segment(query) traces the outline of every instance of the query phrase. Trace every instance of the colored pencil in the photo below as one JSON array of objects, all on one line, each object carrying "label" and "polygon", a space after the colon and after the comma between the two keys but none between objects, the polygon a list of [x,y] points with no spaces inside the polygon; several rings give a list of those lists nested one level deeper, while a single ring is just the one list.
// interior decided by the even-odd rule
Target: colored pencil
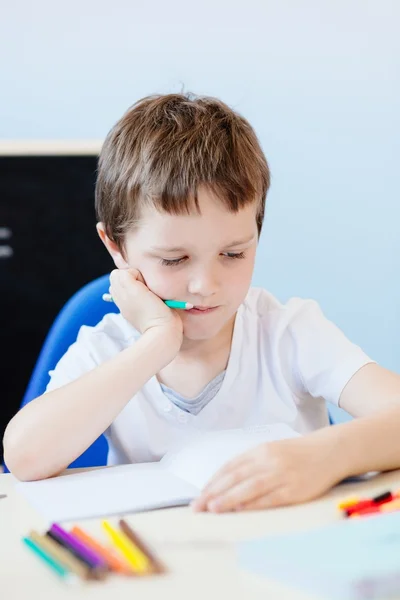
[{"label": "colored pencil", "polygon": [[135,573],[129,566],[129,565],[118,557],[107,548],[103,546],[78,526],[74,526],[70,532],[87,546],[102,556],[112,570],[125,575],[134,575]]},{"label": "colored pencil", "polygon": [[51,538],[45,535],[40,535],[37,531],[32,530],[29,535],[30,539],[45,552],[54,558],[59,563],[82,579],[87,579],[91,578],[90,569],[67,550],[61,546]]},{"label": "colored pencil", "polygon": [[144,574],[149,571],[150,563],[146,555],[143,554],[136,546],[132,544],[128,537],[124,533],[117,531],[108,521],[103,521],[102,526],[115,546],[123,555],[129,563],[135,570],[138,573]]},{"label": "colored pencil", "polygon": [[[163,300],[164,303],[169,307],[173,309],[190,310],[195,307],[193,305],[187,302],[172,300]],[[112,297],[109,293],[106,293],[102,295],[102,299],[106,302],[113,302],[113,298]]]},{"label": "colored pencil", "polygon": [[71,583],[76,581],[76,577],[71,575],[69,571],[45,551],[40,547],[32,540],[28,537],[22,538],[23,543],[45,563],[59,576],[67,582]]},{"label": "colored pencil", "polygon": [[87,547],[80,541],[57,524],[53,524],[50,529],[50,532],[54,534],[55,536],[77,552],[87,561],[92,564],[93,567],[107,568],[107,565],[104,559],[95,552]]},{"label": "colored pencil", "polygon": [[151,564],[153,572],[158,574],[162,574],[166,572],[166,567],[154,554],[139,536],[138,534],[134,532],[128,523],[122,518],[119,522],[120,527],[123,532],[131,541],[135,545],[146,555],[148,559]]}]

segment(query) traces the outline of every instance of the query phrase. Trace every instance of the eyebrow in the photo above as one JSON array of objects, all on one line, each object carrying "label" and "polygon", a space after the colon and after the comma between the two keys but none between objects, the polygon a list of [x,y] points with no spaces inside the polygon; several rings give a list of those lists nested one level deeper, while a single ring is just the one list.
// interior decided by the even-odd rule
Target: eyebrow
[{"label": "eyebrow", "polygon": [[[152,252],[166,252],[173,253],[186,252],[188,248],[180,247],[169,247],[153,246],[151,249]],[[254,234],[249,238],[242,240],[238,240],[222,246],[227,249],[239,246],[252,242],[255,236]]]},{"label": "eyebrow", "polygon": [[252,236],[243,240],[241,240],[235,241],[229,244],[224,246],[224,248],[230,248],[247,244],[254,240],[255,236],[255,234],[252,235]]},{"label": "eyebrow", "polygon": [[173,252],[175,253],[187,251],[182,247],[168,247],[154,246],[150,248],[151,252]]}]

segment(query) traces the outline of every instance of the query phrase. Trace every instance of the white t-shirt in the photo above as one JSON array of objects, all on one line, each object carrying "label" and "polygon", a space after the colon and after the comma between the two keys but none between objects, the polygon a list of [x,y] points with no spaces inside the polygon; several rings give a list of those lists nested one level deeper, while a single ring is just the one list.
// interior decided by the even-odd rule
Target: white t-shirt
[{"label": "white t-shirt", "polygon": [[[159,461],[171,447],[194,433],[235,428],[257,429],[273,423],[285,423],[301,435],[327,425],[329,421],[325,400],[338,405],[341,392],[354,373],[371,361],[359,347],[350,342],[334,324],[325,318],[315,301],[293,298],[283,305],[264,289],[251,288],[236,317],[231,350],[225,377],[219,392],[197,415],[181,410],[165,396],[156,377],[152,377],[128,403],[105,433],[109,444],[108,464]],[[52,373],[47,391],[53,390],[72,381],[111,358],[135,342],[140,335],[120,314],[108,314],[94,327],[82,326],[76,341],[61,359]]]}]

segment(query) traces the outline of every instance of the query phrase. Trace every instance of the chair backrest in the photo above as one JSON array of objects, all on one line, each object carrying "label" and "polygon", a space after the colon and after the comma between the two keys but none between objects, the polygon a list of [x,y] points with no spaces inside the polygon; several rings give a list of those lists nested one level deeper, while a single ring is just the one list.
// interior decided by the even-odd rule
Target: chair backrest
[{"label": "chair backrest", "polygon": [[[49,371],[53,369],[72,343],[76,340],[79,330],[82,325],[94,326],[102,319],[105,314],[112,312],[119,312],[117,307],[112,303],[107,303],[102,300],[102,294],[108,292],[109,284],[109,275],[104,275],[85,285],[70,298],[61,310],[52,325],[43,344],[22,401],[21,408],[35,398],[43,394],[49,381]],[[106,465],[108,446],[104,436],[100,436],[83,454],[72,463],[69,467],[84,467]]]}]

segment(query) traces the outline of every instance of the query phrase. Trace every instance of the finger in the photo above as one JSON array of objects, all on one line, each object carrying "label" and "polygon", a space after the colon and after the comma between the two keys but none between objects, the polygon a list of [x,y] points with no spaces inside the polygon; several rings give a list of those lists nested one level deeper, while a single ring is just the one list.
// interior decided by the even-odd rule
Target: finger
[{"label": "finger", "polygon": [[126,287],[123,280],[124,279],[123,270],[121,269],[114,269],[110,274],[110,281],[109,292],[114,302],[119,309],[121,309],[120,303],[126,298]]},{"label": "finger", "polygon": [[110,281],[109,292],[113,298],[121,298],[121,295],[124,294],[125,288],[122,283],[120,278],[118,273],[118,275],[111,275],[110,277]]},{"label": "finger", "polygon": [[[259,469],[261,465],[264,470],[266,468],[265,453],[259,451],[264,448],[258,445],[256,449],[252,449],[237,457],[222,467],[211,479],[204,488],[200,496],[192,505],[195,511],[201,511],[207,510],[207,502],[218,493],[231,486],[236,482],[247,477],[253,472]],[[231,475],[234,478],[232,483]]]},{"label": "finger", "polygon": [[218,482],[214,485],[213,489],[202,493],[192,506],[195,511],[200,512],[209,510],[211,504],[219,505],[222,497],[223,499],[244,482],[257,478],[263,478],[265,482],[270,481],[271,487],[276,479],[275,474],[269,473],[264,468],[260,473],[260,468],[258,464],[254,462],[250,463],[248,462],[233,472],[225,476]]},{"label": "finger", "polygon": [[265,469],[268,463],[267,460],[267,456],[268,446],[265,444],[261,444],[240,455],[226,464],[213,476],[204,489],[203,492],[207,493],[214,490],[214,487],[221,478],[235,472],[236,470],[246,468],[251,464],[257,469],[261,468]]},{"label": "finger", "polygon": [[240,511],[247,511],[260,510],[290,505],[295,503],[294,497],[289,494],[286,488],[282,487],[277,487],[269,492],[240,505]]},{"label": "finger", "polygon": [[109,294],[110,296],[112,301],[119,310],[121,310],[121,301],[120,296],[116,289],[114,285],[111,285],[109,288]]},{"label": "finger", "polygon": [[191,503],[191,508],[196,512],[205,512],[207,509],[207,499],[201,495],[193,501]]},{"label": "finger", "polygon": [[145,279],[144,278],[142,274],[139,270],[131,268],[129,268],[128,271],[137,281],[139,281],[145,285],[146,285]]},{"label": "finger", "polygon": [[269,477],[262,473],[253,476],[239,483],[231,488],[225,493],[207,503],[207,509],[211,512],[225,512],[235,510],[239,507],[247,504],[271,492],[275,484]]},{"label": "finger", "polygon": [[213,500],[253,474],[252,463],[244,463],[243,466],[236,468],[236,470],[226,473],[221,473],[219,479],[215,479],[212,486],[208,486],[204,489],[199,497],[192,505],[195,511],[205,511],[209,502]]},{"label": "finger", "polygon": [[133,269],[120,269],[119,272],[119,281],[122,287],[126,287],[128,285],[132,283],[132,279],[137,281],[137,277],[138,271]]},{"label": "finger", "polygon": [[126,299],[128,298],[127,293],[131,296],[138,293],[142,288],[143,284],[145,289],[147,289],[147,285],[143,283],[144,279],[139,271],[135,269],[121,269],[111,272],[110,280],[117,294],[123,295],[121,297]]},{"label": "finger", "polygon": [[114,269],[110,274],[110,286],[109,291],[113,298],[119,296],[123,291],[125,287],[123,280],[123,274],[122,276],[123,271],[119,269]]},{"label": "finger", "polygon": [[119,274],[119,270],[117,269],[113,269],[110,273],[109,279],[110,281],[110,285],[111,285],[117,281],[118,279]]},{"label": "finger", "polygon": [[247,453],[243,454],[228,462],[215,473],[204,488],[202,493],[207,493],[213,490],[214,486],[218,486],[221,479],[233,473],[237,470],[242,468],[249,463],[250,453],[246,452]]}]

